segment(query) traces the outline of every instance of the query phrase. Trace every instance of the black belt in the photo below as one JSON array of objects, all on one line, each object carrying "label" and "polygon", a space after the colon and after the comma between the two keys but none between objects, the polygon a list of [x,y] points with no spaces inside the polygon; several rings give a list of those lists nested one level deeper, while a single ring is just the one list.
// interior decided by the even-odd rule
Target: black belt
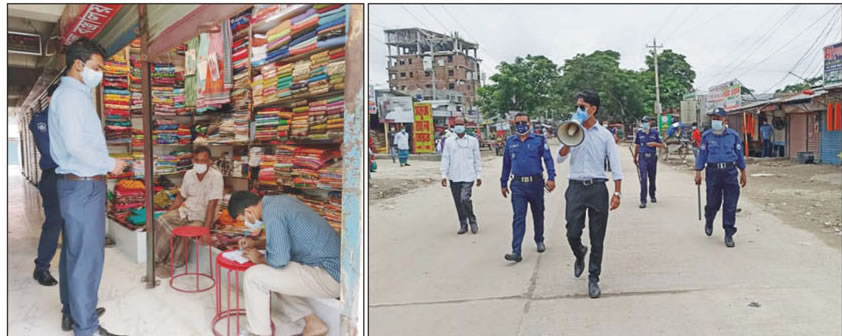
[{"label": "black belt", "polygon": [[83,181],[92,180],[102,181],[106,180],[104,175],[99,175],[87,177],[81,177],[74,174],[63,174],[62,177],[69,180]]},{"label": "black belt", "polygon": [[513,177],[513,181],[518,181],[524,183],[530,183],[536,181],[543,181],[543,175],[536,175],[532,176],[515,176]]},{"label": "black belt", "polygon": [[46,174],[55,174],[55,172],[56,168],[51,168],[49,169],[43,169],[42,172]]},{"label": "black belt", "polygon": [[736,163],[734,162],[728,162],[724,163],[707,163],[707,168],[714,169],[730,169],[736,167]]},{"label": "black belt", "polygon": [[570,179],[569,182],[570,184],[574,184],[588,186],[592,185],[596,183],[604,183],[608,181],[608,179],[600,178],[595,178],[597,179],[582,180],[578,180]]},{"label": "black belt", "polygon": [[657,158],[657,157],[656,153],[652,153],[648,152],[646,153],[640,152],[642,153],[638,153],[643,157],[648,158],[654,157]]}]

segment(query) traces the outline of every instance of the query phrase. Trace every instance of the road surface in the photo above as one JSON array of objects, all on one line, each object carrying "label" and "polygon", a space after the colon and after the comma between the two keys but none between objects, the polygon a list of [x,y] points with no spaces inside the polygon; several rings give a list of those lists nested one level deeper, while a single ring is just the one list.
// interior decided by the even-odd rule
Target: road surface
[{"label": "road surface", "polygon": [[[724,247],[721,218],[717,218],[713,237],[703,235],[703,222],[697,221],[696,190],[691,173],[660,164],[658,168],[658,203],[638,209],[639,186],[629,151],[621,145],[624,180],[622,205],[609,216],[601,280],[602,298],[590,299],[587,295],[587,273],[578,279],[573,277],[573,256],[565,239],[564,198],[569,162],[558,167],[557,191],[546,195],[545,253],[537,254],[532,237],[531,217],[527,218],[527,231],[523,246],[524,260],[516,265],[502,259],[510,249],[512,211],[510,201],[501,196],[499,186],[502,158],[490,156],[483,159],[484,185],[474,189],[474,207],[481,232],[457,236],[458,222],[450,191],[438,185],[438,162],[412,162],[414,166],[401,168],[386,161],[379,162],[379,172],[372,174],[372,184],[415,174],[435,181],[396,197],[373,199],[370,209],[369,292],[371,335],[762,335],[839,335],[842,331],[842,259],[839,248],[829,246],[813,233],[784,222],[743,197],[740,201],[742,212],[737,215],[736,248]],[[583,235],[584,244],[589,245],[587,233]]]}]

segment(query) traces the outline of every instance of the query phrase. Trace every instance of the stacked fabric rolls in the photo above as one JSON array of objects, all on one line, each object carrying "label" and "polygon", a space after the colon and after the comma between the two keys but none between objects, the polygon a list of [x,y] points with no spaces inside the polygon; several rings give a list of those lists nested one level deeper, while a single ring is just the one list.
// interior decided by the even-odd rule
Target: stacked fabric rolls
[{"label": "stacked fabric rolls", "polygon": [[145,170],[144,161],[145,163],[144,153],[141,151],[132,151],[132,170],[134,177],[140,179],[144,178],[145,174]]},{"label": "stacked fabric rolls", "polygon": [[192,152],[173,152],[172,155],[176,156],[178,161],[177,160],[176,171],[180,172],[185,171],[192,169],[193,164],[192,161],[193,156]]},{"label": "stacked fabric rolls", "polygon": [[310,67],[311,69],[308,80],[308,88],[310,94],[320,94],[328,92],[330,88],[328,75],[326,71],[330,58],[328,50],[315,54],[310,57]]},{"label": "stacked fabric rolls", "polygon": [[251,15],[251,10],[248,10],[230,20],[233,37],[232,52],[233,90],[231,98],[232,104],[235,111],[248,110],[250,101],[250,83],[249,85],[250,76],[248,69],[250,41],[249,31]]},{"label": "stacked fabric rolls", "polygon": [[326,109],[327,121],[327,137],[333,140],[339,140],[343,138],[344,134],[343,132],[344,128],[344,96],[335,96],[326,100],[327,105]]},{"label": "stacked fabric rolls", "polygon": [[238,143],[248,143],[250,139],[249,137],[250,133],[249,118],[250,120],[250,112],[247,110],[241,111],[235,112],[232,116],[234,123],[234,138],[233,142]]},{"label": "stacked fabric rolls", "polygon": [[305,95],[309,92],[308,81],[309,80],[311,63],[309,59],[304,59],[306,60],[301,60],[295,63],[293,70],[292,76],[293,76],[291,89],[293,97],[299,97]]},{"label": "stacked fabric rolls", "polygon": [[137,129],[133,129],[131,130],[132,134],[131,144],[133,150],[142,150],[144,146],[144,137],[143,130]]},{"label": "stacked fabric rolls", "polygon": [[258,176],[258,181],[261,186],[269,187],[273,187],[277,186],[277,178],[275,175],[275,155],[263,155],[261,159],[260,168]]},{"label": "stacked fabric rolls", "polygon": [[153,110],[155,115],[164,116],[173,116],[177,115],[177,110],[175,107],[174,95],[175,97],[174,89],[176,82],[175,66],[170,63],[154,63],[151,75],[152,79],[152,96]]},{"label": "stacked fabric rolls", "polygon": [[317,101],[309,102],[309,127],[307,135],[307,138],[311,140],[327,140],[327,117],[326,113],[327,105],[327,100],[321,100]]},{"label": "stacked fabric rolls", "polygon": [[261,72],[263,80],[263,103],[266,104],[271,103],[278,100],[277,93],[277,89],[278,73],[277,69],[278,67],[276,63],[267,63],[261,68]]},{"label": "stacked fabric rolls", "polygon": [[344,46],[347,41],[347,36],[345,31],[346,11],[347,6],[341,5],[316,5],[319,17],[317,29],[317,49],[330,48]]},{"label": "stacked fabric rolls", "polygon": [[255,136],[255,140],[264,141],[273,140],[278,138],[278,130],[279,119],[278,114],[281,110],[277,108],[268,108],[257,112],[255,118],[255,125],[256,129]]},{"label": "stacked fabric rolls", "polygon": [[289,137],[291,124],[293,117],[293,113],[291,109],[287,108],[279,108],[278,111],[279,124],[277,130],[278,134],[278,138],[285,140]]},{"label": "stacked fabric rolls", "polygon": [[319,22],[319,16],[315,9],[310,8],[303,13],[291,19],[292,27],[292,40],[289,49],[291,55],[300,55],[317,49],[318,38],[316,29]]},{"label": "stacked fabric rolls", "polygon": [[338,48],[329,51],[329,55],[330,63],[327,65],[326,72],[329,77],[329,81],[330,89],[337,91],[344,90],[345,61],[344,59],[345,53],[345,48]]},{"label": "stacked fabric rolls", "polygon": [[285,187],[294,187],[293,179],[294,181],[293,171],[296,146],[280,145],[277,148],[275,157],[275,173],[278,184]]},{"label": "stacked fabric rolls", "polygon": [[154,161],[154,174],[169,174],[177,172],[179,157],[175,155],[156,155]]},{"label": "stacked fabric rolls", "polygon": [[320,176],[319,170],[327,165],[336,161],[341,157],[340,151],[327,149],[299,147],[295,152],[295,158],[293,171],[294,179],[294,185],[296,188],[309,189],[316,189],[319,182]]},{"label": "stacked fabric rolls", "polygon": [[173,120],[155,120],[153,124],[153,142],[157,144],[179,144],[179,125],[177,121]]},{"label": "stacked fabric rolls", "polygon": [[279,99],[283,99],[292,95],[291,89],[293,80],[293,63],[288,63],[278,68],[277,95]]},{"label": "stacked fabric rolls", "polygon": [[132,114],[139,115],[142,113],[142,103],[143,99],[142,92],[142,65],[139,58],[140,52],[140,41],[137,39],[132,42],[130,46],[130,71],[129,80],[130,84],[129,88],[131,95],[131,103],[130,108]]},{"label": "stacked fabric rolls", "polygon": [[289,44],[291,40],[291,22],[289,19],[283,21],[277,26],[269,30],[266,34],[266,38],[267,42],[266,47],[266,62],[276,62],[281,59],[285,58],[289,56]]},{"label": "stacked fabric rolls", "polygon": [[177,130],[178,140],[178,144],[185,145],[190,145],[192,141],[191,125],[185,124],[179,124]]},{"label": "stacked fabric rolls", "polygon": [[341,233],[342,215],[342,197],[341,192],[337,191],[331,191],[328,196],[328,201],[325,206],[323,216],[331,227],[338,233]]},{"label": "stacked fabric rolls", "polygon": [[339,161],[324,167],[318,171],[320,176],[319,181],[317,185],[319,189],[332,190],[342,190],[342,163],[340,159]]},{"label": "stacked fabric rolls", "polygon": [[129,179],[125,179],[118,182],[114,189],[114,198],[111,203],[110,214],[112,218],[119,222],[124,224],[128,223],[128,218],[131,214],[132,210],[138,209],[143,207],[145,191],[145,187],[142,181]]},{"label": "stacked fabric rolls", "polygon": [[254,76],[251,83],[252,95],[255,105],[259,105],[263,104],[263,78],[262,74],[257,74],[259,75]]},{"label": "stacked fabric rolls", "polygon": [[130,104],[131,95],[128,88],[129,67],[125,57],[119,53],[106,61],[103,71],[103,89],[104,95],[103,99],[105,120],[105,133],[108,144],[125,144],[131,141]]},{"label": "stacked fabric rolls", "polygon": [[302,138],[306,137],[309,127],[309,107],[306,100],[302,101],[299,101],[292,104],[292,108],[293,116],[291,123],[291,137],[296,138]]}]

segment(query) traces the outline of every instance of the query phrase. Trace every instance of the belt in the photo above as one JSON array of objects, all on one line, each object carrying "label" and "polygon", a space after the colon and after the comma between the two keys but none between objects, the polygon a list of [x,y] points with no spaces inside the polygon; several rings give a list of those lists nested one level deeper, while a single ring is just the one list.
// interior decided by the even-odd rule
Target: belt
[{"label": "belt", "polygon": [[727,162],[725,163],[709,163],[707,164],[707,168],[716,169],[728,169],[736,167],[736,163],[734,162]]},{"label": "belt", "polygon": [[106,176],[102,175],[98,175],[89,177],[81,177],[74,174],[65,174],[64,173],[63,178],[70,180],[82,181],[91,180],[104,181]]},{"label": "belt", "polygon": [[603,183],[607,182],[607,179],[601,178],[594,178],[596,179],[582,180],[577,180],[571,179],[568,181],[572,184],[574,184],[588,186],[592,185],[596,183]]},{"label": "belt", "polygon": [[653,157],[657,158],[657,157],[656,153],[647,152],[645,153],[638,153],[642,156],[646,158],[649,158]]},{"label": "belt", "polygon": [[536,181],[543,181],[543,175],[536,175],[532,176],[515,176],[513,177],[513,181],[518,181],[524,183],[530,183]]}]

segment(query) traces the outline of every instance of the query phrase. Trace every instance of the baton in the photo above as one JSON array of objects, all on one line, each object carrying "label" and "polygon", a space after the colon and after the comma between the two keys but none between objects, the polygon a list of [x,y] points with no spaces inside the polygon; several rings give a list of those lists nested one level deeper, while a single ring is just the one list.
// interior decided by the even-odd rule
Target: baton
[{"label": "baton", "polygon": [[[641,178],[639,170],[639,167],[637,163],[635,163],[636,167],[636,171],[639,182],[643,181],[641,179]],[[631,147],[628,147],[629,150],[634,160],[634,153]]]},{"label": "baton", "polygon": [[700,185],[697,185],[697,196],[698,214],[698,220],[701,221],[701,215],[700,190]]}]

